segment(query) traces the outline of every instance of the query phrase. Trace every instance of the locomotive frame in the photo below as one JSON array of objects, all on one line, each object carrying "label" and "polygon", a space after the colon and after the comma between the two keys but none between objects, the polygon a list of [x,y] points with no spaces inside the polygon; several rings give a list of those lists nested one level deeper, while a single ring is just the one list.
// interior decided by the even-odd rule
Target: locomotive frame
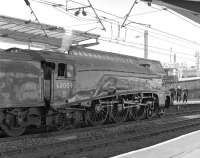
[{"label": "locomotive frame", "polygon": [[159,115],[163,113],[164,108],[170,106],[170,98],[169,93],[164,90],[161,83],[164,72],[158,61],[150,60],[94,50],[78,47],[71,47],[70,51],[66,54],[56,52],[25,50],[14,48],[0,51],[0,101],[0,127],[8,136],[18,136],[24,133],[28,126],[45,127],[51,127],[61,129],[73,124],[75,126],[81,122],[89,123],[93,125],[104,124],[106,121],[121,122],[128,120],[135,120],[146,117],[150,118],[155,114]]}]

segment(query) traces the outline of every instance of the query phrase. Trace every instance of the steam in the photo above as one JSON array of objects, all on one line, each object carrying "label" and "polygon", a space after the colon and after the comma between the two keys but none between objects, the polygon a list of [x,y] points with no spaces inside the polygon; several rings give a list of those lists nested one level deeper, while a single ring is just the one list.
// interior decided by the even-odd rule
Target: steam
[{"label": "steam", "polygon": [[73,40],[73,31],[71,30],[65,30],[65,32],[62,37],[62,39],[61,48],[59,50],[62,52],[67,53],[69,49],[72,44]]}]

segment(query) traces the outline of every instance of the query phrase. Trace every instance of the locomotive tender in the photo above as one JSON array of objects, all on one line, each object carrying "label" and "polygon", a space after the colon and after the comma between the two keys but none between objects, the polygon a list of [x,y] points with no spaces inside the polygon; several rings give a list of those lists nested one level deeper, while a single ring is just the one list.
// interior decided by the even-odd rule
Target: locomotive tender
[{"label": "locomotive tender", "polygon": [[159,61],[150,60],[89,49],[78,47],[71,47],[67,54],[57,52],[26,50],[15,48],[0,51],[0,127],[8,136],[18,136],[24,133],[28,126],[45,127],[51,127],[59,129],[64,128],[69,125],[76,124],[83,121],[93,125],[102,124],[108,121],[121,122],[130,119],[136,119],[143,117],[151,118],[153,114],[160,114],[170,103],[169,95],[162,86],[162,78],[164,71]]}]

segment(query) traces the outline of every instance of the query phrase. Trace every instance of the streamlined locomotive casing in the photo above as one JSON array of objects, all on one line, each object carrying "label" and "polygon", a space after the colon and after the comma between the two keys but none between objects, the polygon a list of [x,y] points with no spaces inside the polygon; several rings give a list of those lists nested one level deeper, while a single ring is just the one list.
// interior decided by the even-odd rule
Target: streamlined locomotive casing
[{"label": "streamlined locomotive casing", "polygon": [[[1,99],[0,108],[13,107],[27,107],[44,106],[44,97],[49,98],[50,100],[50,104],[55,107],[69,103],[86,99],[98,96],[107,95],[112,92],[135,91],[149,91],[157,93],[159,97],[159,102],[161,106],[164,105],[166,96],[169,93],[166,93],[162,86],[162,78],[164,72],[161,66],[160,62],[156,61],[122,55],[83,48],[76,47],[72,47],[68,54],[70,55],[50,52],[41,52],[28,50],[15,53],[5,52],[0,54],[1,56],[0,63],[0,101]],[[61,63],[72,66],[71,72],[72,74],[70,77],[58,76],[59,66],[57,66]],[[51,80],[46,80],[44,76],[46,68],[42,67],[42,62],[52,63],[50,76]]]},{"label": "streamlined locomotive casing", "polygon": [[68,54],[46,51],[23,50],[16,48],[3,51],[0,51],[0,126],[7,135],[12,136],[20,136],[30,124],[38,127],[45,126],[52,126],[59,129],[68,122],[72,122],[87,121],[93,124],[106,122],[108,115],[115,121],[124,120],[130,115],[133,117],[135,112],[141,115],[141,112],[148,117],[152,117],[152,112],[161,111],[166,104],[166,100],[169,95],[162,87],[162,78],[164,72],[159,61],[150,60],[89,49],[72,46]]},{"label": "streamlined locomotive casing", "polygon": [[152,60],[145,60],[145,59],[128,56],[111,53],[88,49],[75,47],[72,47],[69,53],[76,63],[76,81],[73,86],[73,97],[68,99],[69,102],[72,102],[84,99],[87,99],[98,96],[107,95],[115,91],[116,92],[134,91],[141,92],[155,92],[159,98],[159,102],[160,106],[164,106],[166,97],[169,94],[165,92],[162,86],[162,76],[164,75],[164,71],[160,63],[160,62]]}]

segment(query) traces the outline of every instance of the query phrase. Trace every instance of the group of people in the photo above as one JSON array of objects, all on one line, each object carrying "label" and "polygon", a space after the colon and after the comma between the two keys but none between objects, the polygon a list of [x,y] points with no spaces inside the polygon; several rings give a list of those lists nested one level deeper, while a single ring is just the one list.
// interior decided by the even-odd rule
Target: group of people
[{"label": "group of people", "polygon": [[183,102],[187,102],[188,96],[188,89],[186,88],[182,89],[179,85],[175,90],[175,88],[171,88],[170,90],[171,96],[172,101],[177,100],[175,101],[180,102],[182,99]]}]

